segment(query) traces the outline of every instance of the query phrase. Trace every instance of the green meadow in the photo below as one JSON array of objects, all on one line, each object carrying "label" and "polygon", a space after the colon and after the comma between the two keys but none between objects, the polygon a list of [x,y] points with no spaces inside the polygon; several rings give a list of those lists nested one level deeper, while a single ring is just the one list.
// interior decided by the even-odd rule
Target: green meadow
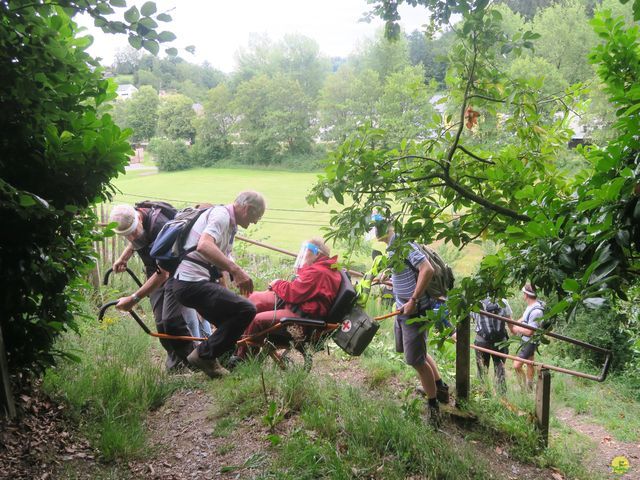
[{"label": "green meadow", "polygon": [[255,190],[261,192],[267,200],[267,210],[262,220],[256,225],[240,234],[296,253],[301,241],[314,236],[322,236],[322,227],[328,226],[330,217],[329,211],[338,205],[319,205],[313,208],[307,204],[305,198],[319,175],[315,173],[233,168],[235,169],[199,169],[176,172],[151,173],[150,171],[131,171],[117,179],[114,183],[120,192],[114,198],[115,203],[132,203],[146,199],[166,199],[177,207],[191,205],[203,202],[216,203],[230,203],[241,190]]},{"label": "green meadow", "polygon": [[[203,202],[216,203],[230,203],[241,190],[255,190],[261,192],[267,200],[267,209],[262,220],[245,231],[239,231],[240,235],[296,253],[301,242],[306,239],[324,235],[323,228],[330,226],[330,210],[341,208],[336,202],[311,206],[307,204],[306,197],[318,177],[319,173],[266,170],[243,168],[205,168],[173,172],[160,172],[150,169],[133,170],[118,178],[114,183],[118,190],[113,203],[134,203],[145,199],[169,201],[178,208]],[[465,249],[462,255],[458,254],[448,260],[459,274],[467,274],[475,269],[483,254],[480,245],[471,245]],[[355,252],[345,244],[335,246],[334,250],[344,260],[347,254],[359,269],[368,263],[370,249],[364,248]],[[249,251],[267,253],[264,249],[249,246]]]}]

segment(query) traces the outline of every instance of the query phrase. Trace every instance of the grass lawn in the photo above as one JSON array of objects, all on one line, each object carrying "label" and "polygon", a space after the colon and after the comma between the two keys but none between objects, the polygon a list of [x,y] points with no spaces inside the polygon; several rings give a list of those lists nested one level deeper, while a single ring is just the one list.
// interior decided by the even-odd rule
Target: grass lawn
[{"label": "grass lawn", "polygon": [[[114,199],[114,203],[134,203],[145,199],[168,200],[178,208],[203,202],[218,203],[230,203],[241,190],[255,190],[261,192],[267,200],[267,210],[261,222],[246,231],[239,231],[240,235],[297,253],[300,243],[306,239],[323,235],[322,227],[328,227],[330,219],[329,211],[341,207],[335,202],[310,207],[305,198],[317,179],[319,173],[281,171],[241,168],[216,169],[211,168],[173,172],[151,173],[147,171],[132,171],[113,182],[120,192]],[[474,269],[482,257],[482,248],[476,244],[466,248],[464,254],[452,264],[458,274],[468,274]],[[354,255],[353,260],[368,263],[370,256]],[[344,258],[347,246],[340,246],[335,250]],[[264,249],[253,247],[249,250],[264,253]]]},{"label": "grass lawn", "polygon": [[305,198],[317,178],[317,174],[253,169],[197,169],[177,172],[150,174],[146,172],[131,172],[115,181],[115,185],[122,193],[115,197],[114,202],[123,202],[132,203],[145,199],[167,199],[177,207],[181,207],[202,202],[219,203],[230,203],[241,190],[255,190],[261,192],[267,200],[267,210],[261,222],[241,234],[297,253],[301,241],[310,237],[322,235],[321,227],[328,225],[330,217],[328,213],[331,207],[322,204],[314,208],[307,204]]}]

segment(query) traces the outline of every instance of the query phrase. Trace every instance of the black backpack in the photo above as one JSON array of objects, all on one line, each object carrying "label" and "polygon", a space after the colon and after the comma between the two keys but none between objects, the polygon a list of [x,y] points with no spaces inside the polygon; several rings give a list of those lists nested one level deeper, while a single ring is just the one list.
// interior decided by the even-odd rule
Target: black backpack
[{"label": "black backpack", "polygon": [[169,220],[173,219],[177,213],[177,209],[170,204],[166,202],[162,201],[156,201],[147,200],[136,203],[133,208],[140,209],[149,209],[153,210],[152,215],[152,225],[153,223],[154,217],[161,213]]},{"label": "black backpack", "polygon": [[[480,318],[476,320],[478,323],[479,329],[477,333],[485,339],[489,343],[495,343],[507,339],[506,324],[502,321],[479,313]],[[485,299],[481,301],[482,307],[484,311],[498,315],[501,315],[502,307],[497,303],[492,302],[490,299]]]}]

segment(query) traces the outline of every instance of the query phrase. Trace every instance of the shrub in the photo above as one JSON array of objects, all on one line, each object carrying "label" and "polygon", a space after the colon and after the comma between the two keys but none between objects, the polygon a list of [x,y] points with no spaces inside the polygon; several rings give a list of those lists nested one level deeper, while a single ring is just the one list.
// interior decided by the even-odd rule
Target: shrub
[{"label": "shrub", "polygon": [[[611,350],[613,353],[612,370],[621,369],[633,358],[633,340],[624,330],[626,317],[610,308],[604,307],[596,310],[581,310],[572,322],[558,325],[557,331],[565,335]],[[563,356],[573,359],[580,359],[594,365],[601,365],[603,361],[602,354],[563,342],[552,342],[550,347]]]},{"label": "shrub", "polygon": [[205,144],[197,141],[191,148],[189,152],[191,156],[191,164],[195,167],[211,167],[217,163],[222,159],[228,157],[231,152],[231,146],[223,143],[216,144],[210,143]]},{"label": "shrub", "polygon": [[191,159],[187,145],[182,141],[178,140],[174,141],[164,139],[159,141],[154,145],[156,162],[160,171],[172,171],[188,169],[192,167]]},{"label": "shrub", "polygon": [[160,149],[162,144],[167,140],[161,137],[154,137],[149,140],[149,142],[147,148],[148,151],[153,154],[156,155]]},{"label": "shrub", "polygon": [[58,334],[73,325],[73,312],[82,296],[71,284],[85,273],[94,256],[92,245],[95,219],[87,208],[95,201],[109,198],[109,181],[125,168],[131,149],[127,141],[128,133],[120,130],[109,115],[100,115],[98,107],[115,97],[115,84],[102,78],[102,67],[84,51],[91,42],[76,38],[77,28],[68,14],[79,7],[64,9],[35,2],[18,8],[3,7],[3,27],[0,31],[0,61],[3,65],[3,80],[0,84],[0,210],[2,229],[0,296],[3,311],[0,320],[11,373],[37,372],[54,361],[53,341]]}]

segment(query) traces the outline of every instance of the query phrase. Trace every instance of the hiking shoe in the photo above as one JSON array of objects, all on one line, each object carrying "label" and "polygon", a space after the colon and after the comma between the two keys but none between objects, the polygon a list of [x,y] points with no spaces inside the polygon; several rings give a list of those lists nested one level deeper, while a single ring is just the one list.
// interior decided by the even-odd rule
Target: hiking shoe
[{"label": "hiking shoe", "polygon": [[171,368],[167,368],[166,372],[170,375],[182,375],[190,373],[193,368],[186,360],[182,360],[174,364]]},{"label": "hiking shoe", "polygon": [[[436,397],[439,402],[445,404],[449,404],[449,386],[445,384],[441,386],[436,386]],[[416,393],[426,397],[426,393],[421,385],[417,385],[415,389]]]},{"label": "hiking shoe", "polygon": [[232,370],[236,368],[238,366],[245,361],[245,359],[236,355],[232,355],[228,360],[226,363],[227,369]]},{"label": "hiking shoe", "polygon": [[436,397],[439,402],[444,404],[448,404],[449,402],[449,386],[446,384],[444,384],[440,386],[437,386],[436,391]]},{"label": "hiking shoe", "polygon": [[199,357],[198,349],[194,349],[187,358],[190,365],[202,371],[211,378],[219,378],[228,375],[229,371],[222,366],[216,358],[212,360]]}]

